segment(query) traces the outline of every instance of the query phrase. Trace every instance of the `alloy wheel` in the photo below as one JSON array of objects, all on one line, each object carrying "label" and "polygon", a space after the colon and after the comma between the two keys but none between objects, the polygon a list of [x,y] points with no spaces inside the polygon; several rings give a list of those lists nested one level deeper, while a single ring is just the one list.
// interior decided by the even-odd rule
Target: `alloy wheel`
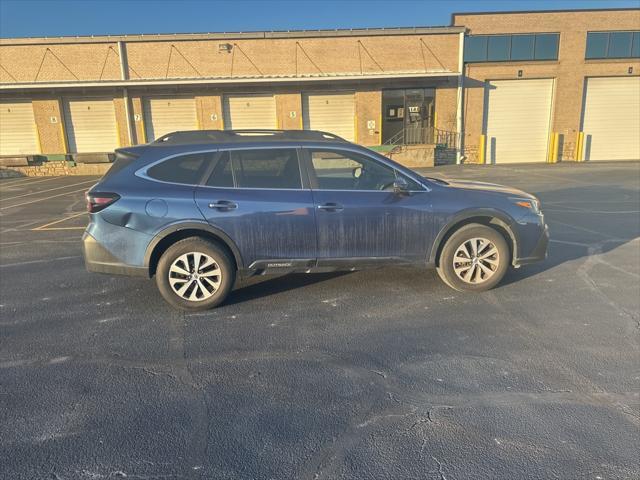
[{"label": "alloy wheel", "polygon": [[190,252],[181,255],[174,260],[169,269],[168,277],[171,288],[176,294],[185,300],[195,302],[206,300],[215,294],[220,287],[222,280],[222,272],[217,262],[209,255],[199,252]]},{"label": "alloy wheel", "polygon": [[489,239],[477,237],[464,241],[456,250],[453,259],[453,266],[455,274],[465,283],[474,284],[479,284],[483,283],[493,276],[498,268],[500,260],[498,248]]}]

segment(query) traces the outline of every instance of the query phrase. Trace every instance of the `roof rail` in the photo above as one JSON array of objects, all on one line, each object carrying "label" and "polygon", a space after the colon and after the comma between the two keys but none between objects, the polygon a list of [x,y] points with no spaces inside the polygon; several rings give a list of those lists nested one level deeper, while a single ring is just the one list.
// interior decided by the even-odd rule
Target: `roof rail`
[{"label": "roof rail", "polygon": [[158,144],[210,143],[213,143],[272,140],[277,141],[297,141],[301,140],[318,141],[336,141],[347,142],[343,138],[331,133],[313,130],[288,130],[266,129],[242,129],[238,130],[196,130],[171,132],[160,137],[151,143]]}]

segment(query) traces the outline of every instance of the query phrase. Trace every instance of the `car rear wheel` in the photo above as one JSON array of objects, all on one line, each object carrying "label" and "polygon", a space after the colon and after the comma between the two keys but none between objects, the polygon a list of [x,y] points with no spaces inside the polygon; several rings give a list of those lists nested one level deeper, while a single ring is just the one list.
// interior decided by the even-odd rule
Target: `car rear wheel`
[{"label": "car rear wheel", "polygon": [[168,303],[177,308],[187,310],[203,310],[212,308],[224,301],[233,286],[235,279],[235,271],[233,263],[226,252],[217,245],[199,237],[193,237],[178,241],[164,252],[159,261],[156,273],[156,283],[161,294]]},{"label": "car rear wheel", "polygon": [[452,234],[445,244],[440,255],[437,271],[444,282],[452,288],[459,291],[486,291],[497,285],[503,278],[511,261],[510,250],[504,238],[496,229],[480,224],[467,224]]}]

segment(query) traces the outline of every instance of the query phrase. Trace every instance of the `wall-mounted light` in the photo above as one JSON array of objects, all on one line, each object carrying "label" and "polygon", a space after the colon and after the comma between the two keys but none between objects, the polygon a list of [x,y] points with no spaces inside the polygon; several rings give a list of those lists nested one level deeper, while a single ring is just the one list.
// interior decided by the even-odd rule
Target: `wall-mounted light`
[{"label": "wall-mounted light", "polygon": [[523,70],[518,70],[517,75],[520,79],[523,75]]},{"label": "wall-mounted light", "polygon": [[233,47],[233,45],[228,43],[222,43],[218,45],[218,51],[221,52],[230,53]]}]

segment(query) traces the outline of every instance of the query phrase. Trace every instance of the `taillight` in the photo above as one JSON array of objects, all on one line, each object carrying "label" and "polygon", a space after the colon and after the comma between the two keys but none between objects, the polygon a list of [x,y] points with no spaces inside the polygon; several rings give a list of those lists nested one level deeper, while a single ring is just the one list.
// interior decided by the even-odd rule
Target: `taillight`
[{"label": "taillight", "polygon": [[110,205],[116,202],[120,197],[119,195],[114,193],[94,192],[87,192],[86,196],[87,204],[87,211],[90,213],[96,213],[106,208]]}]

